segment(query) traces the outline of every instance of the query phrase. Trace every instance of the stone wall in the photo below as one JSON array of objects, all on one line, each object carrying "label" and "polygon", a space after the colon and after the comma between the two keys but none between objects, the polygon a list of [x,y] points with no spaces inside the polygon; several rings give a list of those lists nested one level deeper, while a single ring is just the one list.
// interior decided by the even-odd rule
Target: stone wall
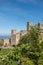
[{"label": "stone wall", "polygon": [[21,29],[20,34],[21,37],[27,34],[27,30],[22,30]]},{"label": "stone wall", "polygon": [[2,39],[0,39],[0,46],[3,46],[4,40]]},{"label": "stone wall", "polygon": [[18,45],[20,39],[20,35],[21,34],[17,33],[16,34],[11,36],[11,44],[12,46],[17,45]]},{"label": "stone wall", "polygon": [[2,40],[4,40],[4,41],[3,45],[6,46],[10,45],[9,44],[9,40],[10,39],[6,38]]},{"label": "stone wall", "polygon": [[31,28],[32,24],[31,22],[27,22],[27,30],[28,32]]}]

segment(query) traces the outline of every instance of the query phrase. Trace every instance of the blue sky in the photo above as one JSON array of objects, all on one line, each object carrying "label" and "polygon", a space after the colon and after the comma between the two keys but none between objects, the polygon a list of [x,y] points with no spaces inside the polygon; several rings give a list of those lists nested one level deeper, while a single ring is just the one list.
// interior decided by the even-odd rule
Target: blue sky
[{"label": "blue sky", "polygon": [[26,29],[26,24],[29,20],[30,23],[30,21],[34,24],[36,24],[42,20],[43,20],[43,0],[0,0],[0,34],[8,34],[6,35],[10,34],[11,30],[13,29],[17,29],[19,31],[23,29]]}]

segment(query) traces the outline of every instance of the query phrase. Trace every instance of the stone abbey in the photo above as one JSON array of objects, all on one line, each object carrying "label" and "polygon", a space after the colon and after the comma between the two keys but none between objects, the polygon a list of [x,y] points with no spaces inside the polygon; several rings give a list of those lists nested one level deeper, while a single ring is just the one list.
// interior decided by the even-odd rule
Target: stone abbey
[{"label": "stone abbey", "polygon": [[[27,29],[26,30],[22,30],[19,32],[18,32],[14,29],[15,30],[11,30],[11,38],[8,38],[0,39],[0,43],[2,43],[4,47],[7,46],[5,47],[9,46],[13,46],[18,45],[19,41],[22,36],[26,35],[29,30],[31,29],[32,23],[31,22],[27,22]],[[38,23],[38,25],[40,29],[41,34],[43,34],[43,24]]]}]

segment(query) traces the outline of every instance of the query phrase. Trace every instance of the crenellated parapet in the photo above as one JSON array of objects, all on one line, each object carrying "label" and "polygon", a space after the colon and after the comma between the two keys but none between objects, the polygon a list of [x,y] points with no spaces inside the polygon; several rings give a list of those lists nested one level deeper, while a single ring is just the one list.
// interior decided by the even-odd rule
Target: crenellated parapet
[{"label": "crenellated parapet", "polygon": [[[9,40],[8,38],[2,39],[0,39],[0,43],[3,43],[4,46],[8,46],[9,44],[10,43],[12,43],[10,45],[13,46],[18,45],[20,38],[28,33],[29,30],[31,30],[32,24],[31,22],[27,22],[27,29],[26,30],[22,30],[19,32],[16,31],[16,29],[11,30],[11,37]],[[42,36],[41,35],[42,39],[41,41],[43,41],[43,24],[38,23],[38,26],[40,30],[39,30]],[[8,41],[10,40],[10,42]]]}]

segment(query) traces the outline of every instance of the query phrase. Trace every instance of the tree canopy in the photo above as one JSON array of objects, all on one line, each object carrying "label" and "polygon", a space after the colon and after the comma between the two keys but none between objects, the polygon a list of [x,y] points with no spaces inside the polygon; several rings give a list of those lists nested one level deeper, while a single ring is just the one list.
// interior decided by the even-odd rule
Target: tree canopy
[{"label": "tree canopy", "polygon": [[[43,65],[43,42],[40,43],[41,37],[41,35],[38,28],[39,27],[33,26],[29,32],[28,30],[28,33],[21,38],[18,46],[15,46],[13,50],[9,51],[10,52],[5,55],[0,55],[0,65]],[[6,52],[7,52],[7,51],[6,50]]]}]

